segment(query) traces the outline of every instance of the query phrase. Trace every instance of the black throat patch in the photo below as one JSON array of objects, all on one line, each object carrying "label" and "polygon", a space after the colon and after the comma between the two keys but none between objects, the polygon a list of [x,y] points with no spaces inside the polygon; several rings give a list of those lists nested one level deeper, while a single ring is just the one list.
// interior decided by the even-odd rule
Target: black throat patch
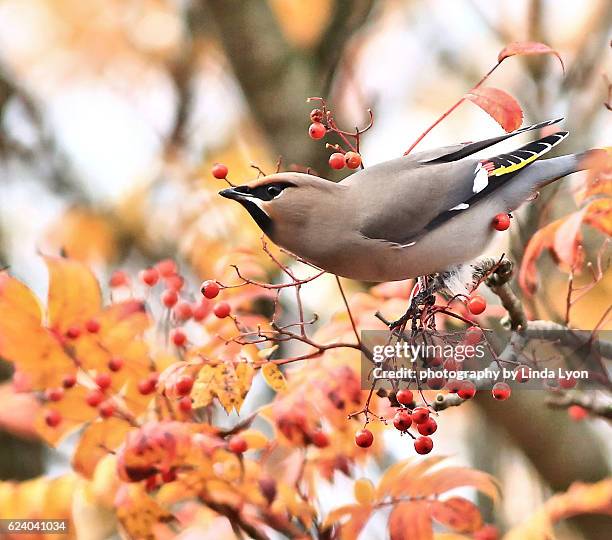
[{"label": "black throat patch", "polygon": [[273,223],[269,216],[259,208],[257,204],[247,199],[241,199],[239,201],[249,213],[256,223],[260,228],[267,236],[271,236],[273,229]]}]

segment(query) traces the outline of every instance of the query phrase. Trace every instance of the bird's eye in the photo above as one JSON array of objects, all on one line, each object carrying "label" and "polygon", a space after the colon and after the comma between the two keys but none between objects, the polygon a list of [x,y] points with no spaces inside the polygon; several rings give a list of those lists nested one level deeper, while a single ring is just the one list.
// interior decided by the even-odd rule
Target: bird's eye
[{"label": "bird's eye", "polygon": [[279,195],[282,191],[282,190],[279,186],[271,185],[267,187],[267,191],[270,196],[274,198],[275,197]]}]

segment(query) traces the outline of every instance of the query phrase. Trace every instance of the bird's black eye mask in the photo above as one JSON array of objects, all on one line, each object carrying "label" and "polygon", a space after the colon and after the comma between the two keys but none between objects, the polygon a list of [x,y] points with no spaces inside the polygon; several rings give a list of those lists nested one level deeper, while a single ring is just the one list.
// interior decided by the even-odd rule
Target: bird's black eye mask
[{"label": "bird's black eye mask", "polygon": [[289,187],[295,187],[295,185],[289,182],[279,182],[262,185],[252,188],[245,186],[239,186],[233,189],[235,191],[263,201],[270,201],[279,196],[283,191],[285,189]]}]

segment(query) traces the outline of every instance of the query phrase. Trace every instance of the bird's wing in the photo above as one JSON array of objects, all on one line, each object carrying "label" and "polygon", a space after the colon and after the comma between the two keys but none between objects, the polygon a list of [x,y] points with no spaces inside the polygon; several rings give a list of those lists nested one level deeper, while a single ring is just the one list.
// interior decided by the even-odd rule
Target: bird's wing
[{"label": "bird's wing", "polygon": [[542,122],[521,128],[512,132],[497,137],[486,139],[481,141],[465,143],[449,146],[439,148],[416,153],[408,157],[417,162],[423,164],[433,164],[457,161],[512,137],[523,133],[552,125],[562,121],[563,117],[551,120]]},{"label": "bird's wing", "polygon": [[[495,156],[485,160],[468,159],[412,168],[385,179],[383,185],[376,185],[375,178],[364,178],[359,184],[364,190],[361,199],[366,205],[359,213],[365,217],[361,220],[360,233],[366,237],[392,243],[401,246],[410,246],[417,242],[421,236],[468,210],[479,201],[492,194],[520,171],[550,150],[567,136],[568,132],[559,132],[528,144],[512,152]],[[372,187],[367,187],[368,179]]]}]

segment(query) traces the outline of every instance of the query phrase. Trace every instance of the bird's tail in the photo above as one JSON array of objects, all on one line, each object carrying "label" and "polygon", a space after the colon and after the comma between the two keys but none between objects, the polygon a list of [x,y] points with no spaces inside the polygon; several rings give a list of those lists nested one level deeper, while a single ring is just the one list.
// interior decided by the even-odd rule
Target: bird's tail
[{"label": "bird's tail", "polygon": [[599,149],[593,149],[581,153],[562,156],[536,162],[525,172],[529,173],[533,168],[534,177],[532,181],[539,189],[565,176],[575,172],[588,169],[592,158],[598,154],[606,151]]}]

